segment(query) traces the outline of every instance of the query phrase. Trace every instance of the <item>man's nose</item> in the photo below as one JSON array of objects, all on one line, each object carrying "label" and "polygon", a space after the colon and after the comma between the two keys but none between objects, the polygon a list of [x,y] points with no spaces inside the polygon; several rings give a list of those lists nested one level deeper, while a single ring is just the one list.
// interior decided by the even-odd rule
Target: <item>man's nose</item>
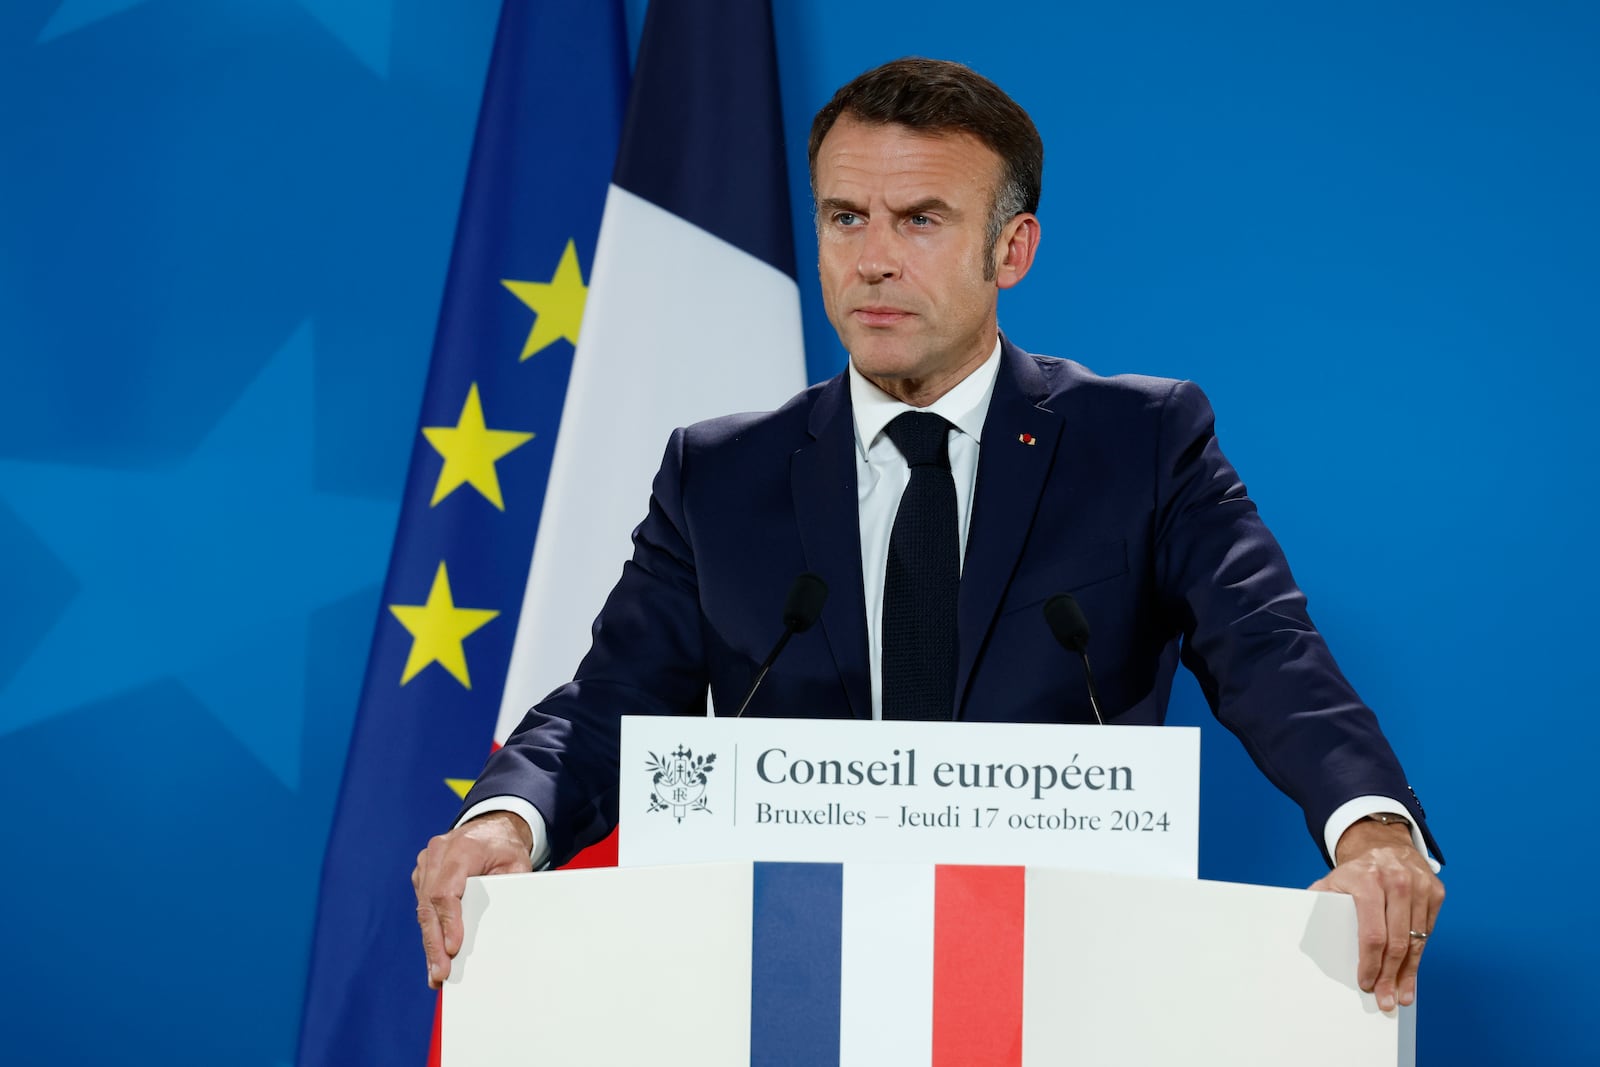
[{"label": "man's nose", "polygon": [[899,237],[892,226],[873,221],[868,221],[857,262],[857,272],[862,279],[870,283],[879,282],[897,277],[900,272],[902,251]]}]

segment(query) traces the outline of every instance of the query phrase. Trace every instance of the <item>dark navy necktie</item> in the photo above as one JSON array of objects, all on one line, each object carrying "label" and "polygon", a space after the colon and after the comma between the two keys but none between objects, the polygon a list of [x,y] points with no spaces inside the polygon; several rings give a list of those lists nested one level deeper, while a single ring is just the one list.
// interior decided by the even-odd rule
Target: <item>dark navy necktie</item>
[{"label": "dark navy necktie", "polygon": [[882,714],[885,719],[953,719],[956,664],[956,610],[960,569],[956,493],[947,450],[949,423],[940,416],[925,412],[907,412],[895,418],[885,430],[908,463],[909,477],[892,528],[886,567],[882,619]]}]

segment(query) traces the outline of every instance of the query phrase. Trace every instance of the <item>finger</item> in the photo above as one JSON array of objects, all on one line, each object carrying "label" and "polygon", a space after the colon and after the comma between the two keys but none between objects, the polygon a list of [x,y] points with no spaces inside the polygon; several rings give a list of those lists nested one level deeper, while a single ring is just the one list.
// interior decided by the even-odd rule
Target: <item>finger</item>
[{"label": "finger", "polygon": [[1358,952],[1357,982],[1364,992],[1373,992],[1380,973],[1387,940],[1387,925],[1382,893],[1374,882],[1364,880],[1353,889],[1345,889],[1330,878],[1324,879],[1334,891],[1348,892],[1356,908]]},{"label": "finger", "polygon": [[1413,933],[1426,934],[1431,928],[1427,893],[1414,893],[1411,913],[1411,921],[1408,933],[1410,943],[1407,954],[1399,970],[1397,983],[1399,1004],[1408,1006],[1415,1002],[1416,982],[1421,957],[1426,947],[1426,936],[1416,937]]},{"label": "finger", "polygon": [[431,906],[440,934],[440,941],[442,972],[438,977],[442,981],[450,972],[450,960],[459,952],[463,938],[461,899],[469,876],[475,875],[487,867],[488,862],[481,849],[471,847],[469,842],[462,841],[444,857],[429,882],[427,903]]},{"label": "finger", "polygon": [[428,984],[431,989],[438,989],[448,974],[449,960],[442,950],[443,941],[437,915],[431,902],[423,901],[417,905],[417,915],[427,964]]},{"label": "finger", "polygon": [[455,894],[443,893],[434,896],[432,901],[437,917],[442,936],[442,944],[445,955],[452,958],[459,952],[462,941],[462,910],[460,896]]},{"label": "finger", "polygon": [[1399,871],[1379,874],[1380,887],[1384,897],[1386,936],[1381,967],[1373,992],[1381,1010],[1392,1011],[1398,1004],[1397,979],[1402,965],[1411,951],[1413,940],[1410,936],[1413,898],[1409,871]]},{"label": "finger", "polygon": [[434,899],[437,894],[435,885],[441,878],[441,866],[438,859],[443,850],[441,838],[435,838],[419,855],[413,875],[414,890],[417,898],[417,918],[424,948],[429,988],[438,988],[449,974],[449,955],[444,951],[445,939],[438,911]]},{"label": "finger", "polygon": [[[1431,935],[1436,926],[1439,912],[1444,896],[1444,886],[1430,871],[1426,879],[1426,884],[1415,896],[1413,907],[1413,930]],[[1400,976],[1400,1002],[1404,1005],[1415,1003],[1417,978],[1421,958],[1428,938],[1413,938],[1412,948]]]},{"label": "finger", "polygon": [[1427,893],[1428,903],[1427,926],[1421,929],[1431,934],[1437,924],[1440,911],[1446,895],[1445,887],[1436,875],[1432,875]]}]

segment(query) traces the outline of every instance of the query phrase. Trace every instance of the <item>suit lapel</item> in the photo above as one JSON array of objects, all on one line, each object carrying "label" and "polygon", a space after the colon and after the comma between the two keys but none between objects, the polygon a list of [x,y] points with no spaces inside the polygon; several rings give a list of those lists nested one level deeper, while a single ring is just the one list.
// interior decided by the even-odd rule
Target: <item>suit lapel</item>
[{"label": "suit lapel", "polygon": [[958,601],[958,628],[957,719],[964,717],[967,690],[973,671],[1026,542],[1062,434],[1061,416],[1038,405],[1048,396],[1048,386],[1033,359],[1006,340],[984,428]]},{"label": "suit lapel", "polygon": [[812,440],[791,458],[792,501],[807,565],[828,583],[829,594],[820,620],[853,713],[858,718],[871,718],[870,680],[860,544],[854,429],[846,375],[838,376],[823,389],[812,411],[808,428]]}]

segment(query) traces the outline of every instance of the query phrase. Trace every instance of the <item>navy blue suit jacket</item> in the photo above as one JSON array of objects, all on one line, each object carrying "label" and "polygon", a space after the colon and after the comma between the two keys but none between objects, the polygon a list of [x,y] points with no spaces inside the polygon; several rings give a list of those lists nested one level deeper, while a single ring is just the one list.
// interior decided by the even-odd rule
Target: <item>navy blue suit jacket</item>
[{"label": "navy blue suit jacket", "polygon": [[[1080,661],[1057,645],[1042,617],[1042,603],[1055,593],[1072,592],[1093,625],[1093,655],[1103,710],[1115,723],[1160,724],[1179,659],[1193,671],[1218,718],[1239,737],[1266,776],[1300,805],[1319,848],[1326,819],[1343,802],[1368,793],[1400,799],[1421,826],[1423,815],[1375,718],[1345,680],[1311,621],[1285,559],[1215,440],[1211,406],[1192,383],[1136,376],[1098,377],[1072,361],[1030,355],[1006,341],[983,434],[958,605],[959,657],[955,719],[1027,722],[1093,722]],[[554,865],[605,835],[617,821],[619,715],[703,713],[708,689],[720,709],[736,708],[781,627],[781,607],[794,576],[807,570],[821,575],[831,589],[818,626],[793,640],[758,692],[746,715],[871,718],[869,664],[860,557],[854,432],[847,377],[843,375],[799,394],[776,412],[724,417],[678,430],[672,436],[629,562],[594,626],[594,644],[572,680],[533,708],[466,797],[466,806],[504,793],[528,798],[546,819]]]}]

